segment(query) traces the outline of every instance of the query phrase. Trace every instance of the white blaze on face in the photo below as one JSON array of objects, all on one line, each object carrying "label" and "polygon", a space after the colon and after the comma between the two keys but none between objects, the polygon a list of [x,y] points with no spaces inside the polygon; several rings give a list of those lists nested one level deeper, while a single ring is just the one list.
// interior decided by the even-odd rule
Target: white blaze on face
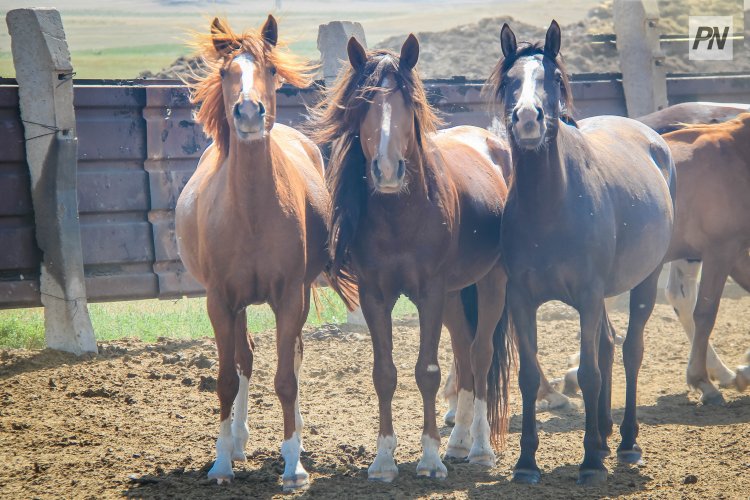
[{"label": "white blaze on face", "polygon": [[537,58],[532,58],[524,63],[524,79],[520,97],[517,105],[518,109],[530,108],[535,110],[536,87],[537,83],[535,74],[542,64]]},{"label": "white blaze on face", "polygon": [[244,53],[235,58],[235,60],[242,70],[242,75],[241,79],[242,83],[242,96],[248,99],[253,88],[254,80],[255,59],[250,54]]},{"label": "white blaze on face", "polygon": [[[392,112],[391,105],[385,98],[382,107],[382,119],[380,133],[380,140],[378,154],[379,157],[387,158],[391,129],[391,116]],[[390,83],[387,77],[382,81],[382,87],[388,88]]]}]

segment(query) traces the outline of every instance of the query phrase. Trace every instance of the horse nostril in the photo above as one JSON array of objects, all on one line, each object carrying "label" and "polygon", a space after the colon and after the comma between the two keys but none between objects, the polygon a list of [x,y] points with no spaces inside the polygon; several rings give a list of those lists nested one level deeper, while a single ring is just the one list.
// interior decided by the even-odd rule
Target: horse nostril
[{"label": "horse nostril", "polygon": [[258,111],[260,116],[264,116],[265,114],[265,108],[262,102],[259,102],[258,105],[259,111]]},{"label": "horse nostril", "polygon": [[376,179],[380,180],[382,176],[382,173],[379,167],[377,159],[374,159],[372,163],[372,167],[373,173]]},{"label": "horse nostril", "polygon": [[233,108],[233,116],[238,119],[242,117],[241,116],[240,108],[239,104],[235,104]]},{"label": "horse nostril", "polygon": [[402,158],[398,163],[397,177],[400,179],[404,177],[405,171],[405,162]]},{"label": "horse nostril", "polygon": [[543,111],[541,107],[537,107],[536,109],[537,111],[537,115],[536,119],[541,122],[543,119]]},{"label": "horse nostril", "polygon": [[519,120],[517,108],[512,111],[511,117],[512,123],[516,124]]}]

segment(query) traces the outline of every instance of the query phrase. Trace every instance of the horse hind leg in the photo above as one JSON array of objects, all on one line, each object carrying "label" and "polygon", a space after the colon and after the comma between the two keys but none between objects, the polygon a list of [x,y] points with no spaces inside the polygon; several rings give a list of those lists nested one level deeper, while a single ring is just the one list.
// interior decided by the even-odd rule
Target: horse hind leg
[{"label": "horse hind leg", "polygon": [[215,293],[208,291],[207,296],[207,310],[214,330],[219,360],[219,371],[217,383],[217,389],[220,405],[220,427],[219,434],[216,444],[216,459],[208,474],[209,479],[215,479],[217,483],[230,482],[234,477],[232,466],[232,457],[234,453],[234,443],[231,417],[233,402],[238,393],[240,382],[238,374],[234,364],[235,348],[234,330],[236,316]]},{"label": "horse hind leg", "polygon": [[642,362],[644,349],[643,332],[654,307],[658,285],[658,279],[663,266],[658,266],[651,275],[633,289],[630,294],[630,317],[622,354],[626,378],[626,403],[624,417],[620,428],[621,442],[617,450],[618,460],[623,463],[636,464],[642,462],[642,451],[636,441],[639,433],[639,425],[637,419],[637,385],[639,373]]},{"label": "horse hind leg", "polygon": [[[454,362],[446,386],[449,384],[453,387],[456,410],[454,418],[454,425],[449,438],[445,458],[464,459],[469,455],[473,441],[471,431],[474,409],[474,380],[471,367],[470,350],[473,335],[472,326],[468,320],[459,292],[447,293],[443,313],[443,323],[449,331],[454,355]],[[472,294],[475,300],[477,294]]]},{"label": "horse hind leg", "polygon": [[443,418],[445,425],[454,427],[458,403],[458,386],[455,354],[443,389],[443,397],[448,404],[448,408]]},{"label": "horse hind leg", "polygon": [[310,477],[300,461],[302,445],[301,429],[302,425],[298,400],[299,383],[298,375],[302,349],[301,331],[309,308],[309,291],[301,287],[289,291],[281,297],[274,309],[276,315],[277,331],[277,369],[274,382],[277,395],[281,403],[284,423],[284,439],[281,446],[281,454],[285,463],[282,479],[283,491],[290,491],[307,487]]},{"label": "horse hind leg", "polygon": [[[750,293],[750,252],[745,251],[741,254],[739,259],[735,263],[730,275],[738,285]],[[736,375],[735,384],[736,389],[741,392],[745,390],[750,384],[750,349],[745,353],[745,360],[748,365],[738,367]]]},{"label": "horse hind leg", "polygon": [[[540,376],[540,385],[537,397],[537,411],[559,410],[571,407],[571,403],[566,394],[559,392],[547,378],[537,358],[538,369]],[[578,388],[577,379],[577,365],[573,371],[573,376],[575,380],[575,388],[571,394],[575,394]],[[565,381],[565,390],[568,391],[568,375],[566,372]]]},{"label": "horse hind leg", "polygon": [[[697,298],[697,291],[701,268],[701,261],[676,260],[671,263],[669,277],[665,292],[667,299],[674,309],[684,329],[692,346],[695,333],[695,324],[693,316]],[[718,381],[721,388],[735,386],[736,374],[727,367],[709,343],[706,355],[706,367],[710,378]]]},{"label": "horse hind leg", "polygon": [[602,456],[609,456],[610,449],[607,443],[609,437],[612,433],[613,423],[611,412],[612,372],[614,353],[615,336],[616,336],[615,330],[609,318],[605,308],[602,321],[600,335],[598,357],[598,362],[602,378],[602,383],[599,401],[598,413],[600,438],[602,446]]},{"label": "horse hind leg", "polygon": [[239,379],[239,389],[234,401],[234,412],[232,424],[233,448],[232,461],[246,462],[244,451],[249,437],[248,420],[248,402],[249,382],[252,375],[253,359],[253,343],[247,331],[246,309],[242,309],[235,317],[235,361]]}]

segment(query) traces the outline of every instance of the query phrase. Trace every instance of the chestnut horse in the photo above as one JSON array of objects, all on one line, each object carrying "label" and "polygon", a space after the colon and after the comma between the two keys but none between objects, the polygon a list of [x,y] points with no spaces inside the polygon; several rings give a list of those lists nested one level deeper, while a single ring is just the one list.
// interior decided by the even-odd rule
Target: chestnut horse
[{"label": "chestnut horse", "polygon": [[[726,242],[740,240],[746,237],[741,231],[734,233],[728,232],[729,226],[707,227],[704,218],[708,208],[715,205],[713,198],[718,196],[733,200],[726,215],[732,220],[741,220],[750,215],[744,194],[737,186],[741,185],[742,169],[724,165],[724,161],[717,158],[712,163],[697,164],[691,155],[674,155],[677,174],[677,185],[675,220],[672,241],[673,248],[665,258],[671,260],[669,277],[665,292],[692,345],[696,328],[694,313],[697,300],[702,257],[712,253]],[[701,102],[677,104],[637,119],[662,134],[687,128],[690,124],[705,125],[724,122],[749,109],[750,105]],[[738,367],[736,372],[726,366],[709,342],[706,348],[706,369],[709,379],[717,381],[721,388],[733,387],[742,392],[750,383],[750,368],[743,366]],[[741,251],[729,274],[745,290],[750,291],[750,254]],[[565,406],[569,400],[553,388],[543,375],[538,398],[547,401],[549,408]],[[564,393],[568,394],[575,393],[578,388],[577,377],[577,361],[573,361],[573,366],[565,375]],[[709,388],[702,396],[705,403],[722,403],[721,395]],[[710,192],[702,188],[703,184],[722,187]],[[689,247],[701,249],[686,251],[684,241],[692,241]],[[713,237],[717,238],[716,245],[709,240]]]},{"label": "chestnut horse", "polygon": [[[367,52],[353,37],[347,46],[350,64],[322,103],[313,109],[315,137],[319,143],[333,143],[327,179],[334,202],[329,246],[333,256],[331,275],[353,273],[358,280],[360,303],[372,337],[374,356],[373,379],[379,402],[380,421],[376,458],[368,470],[369,479],[391,481],[399,474],[393,455],[397,443],[390,412],[397,376],[392,354],[392,309],[399,295],[406,294],[418,308],[420,327],[420,346],[415,375],[423,400],[422,456],[417,466],[417,475],[444,479],[448,472],[439,455],[440,437],[436,422],[435,401],[440,379],[437,352],[442,323],[448,326],[458,366],[458,412],[446,455],[468,459],[474,463],[495,465],[491,441],[501,438],[505,415],[498,412],[499,386],[508,377],[508,369],[498,373],[499,359],[506,357],[506,345],[492,344],[502,312],[506,278],[500,257],[500,222],[506,191],[501,166],[493,163],[494,152],[508,150],[483,129],[464,126],[434,134],[437,122],[415,68],[419,52],[418,40],[411,34],[403,45],[400,56],[385,50]],[[461,295],[468,305],[476,300],[474,313],[466,310]],[[460,291],[476,282],[476,288]]]},{"label": "chestnut horse", "polygon": [[[275,123],[276,105],[275,92],[283,81],[303,88],[312,82],[310,67],[277,46],[277,23],[271,15],[259,32],[236,35],[219,19],[213,20],[210,36],[204,37],[200,45],[208,65],[205,75],[192,84],[192,102],[202,105],[195,118],[213,141],[201,157],[198,167],[179,197],[176,208],[176,233],[181,258],[189,272],[206,288],[208,313],[214,330],[219,359],[218,392],[220,403],[220,426],[216,449],[216,461],[207,476],[221,483],[233,479],[232,461],[245,461],[244,449],[248,439],[248,388],[253,366],[253,343],[247,332],[246,305],[269,303],[276,317],[278,362],[274,385],[283,410],[284,439],[280,449],[285,462],[283,485],[285,490],[306,486],[309,476],[300,462],[302,422],[298,401],[298,374],[302,358],[301,330],[309,309],[311,284],[329,262],[326,247],[330,200],[324,184],[322,156],[314,143],[292,128]],[[351,283],[340,278],[336,282],[351,292]]]},{"label": "chestnut horse", "polygon": [[631,290],[631,316],[623,351],[627,385],[625,414],[621,428],[622,441],[618,449],[619,460],[629,463],[641,461],[636,414],[637,379],[643,353],[643,328],[653,308],[658,275],[669,244],[673,220],[674,166],[668,146],[658,134],[640,122],[621,117],[602,116],[574,122],[566,116],[572,104],[569,84],[559,53],[562,38],[558,23],[552,21],[543,44],[519,44],[507,23],[500,32],[503,56],[488,81],[488,88],[500,104],[512,150],[513,174],[502,222],[502,253],[508,271],[507,308],[517,339],[520,365],[519,380],[523,401],[521,455],[514,469],[513,481],[531,483],[541,480],[536,458],[538,439],[536,424],[536,402],[540,381],[537,353],[536,311],[542,303],[557,299],[577,309],[580,316],[581,381],[586,414],[583,461],[579,473],[579,484],[598,484],[606,481],[607,473],[602,457],[609,453],[607,439],[612,430],[611,403],[611,377],[613,357],[613,329],[606,312],[603,299]]}]

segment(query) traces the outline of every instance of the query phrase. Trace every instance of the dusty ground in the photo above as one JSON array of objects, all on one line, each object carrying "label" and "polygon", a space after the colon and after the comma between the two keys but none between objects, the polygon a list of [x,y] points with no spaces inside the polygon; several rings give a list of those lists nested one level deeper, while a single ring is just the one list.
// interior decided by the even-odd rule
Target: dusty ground
[{"label": "dusty ground", "polygon": [[[725,389],[726,407],[699,407],[696,395],[687,392],[684,379],[688,346],[684,335],[668,306],[658,306],[648,327],[646,352],[639,390],[640,443],[645,451],[645,466],[623,467],[608,459],[610,475],[607,487],[586,490],[575,485],[577,465],[582,456],[583,415],[580,410],[541,414],[539,464],[543,471],[543,483],[532,488],[508,482],[514,460],[518,458],[519,398],[514,380],[512,432],[508,447],[492,470],[462,463],[448,464],[449,478],[443,482],[415,478],[422,408],[412,373],[417,351],[417,333],[414,320],[401,320],[395,330],[395,357],[400,377],[394,405],[395,425],[400,441],[397,455],[401,475],[392,485],[367,482],[365,470],[373,457],[376,437],[376,399],[370,378],[371,348],[366,333],[350,331],[333,337],[330,330],[307,331],[302,382],[302,411],[306,420],[304,464],[311,474],[312,484],[306,495],[328,497],[486,497],[528,495],[538,498],[607,497],[692,498],[748,498],[750,490],[750,397]],[[257,336],[257,361],[251,389],[251,439],[247,450],[249,462],[236,465],[237,479],[230,486],[217,486],[206,479],[218,426],[217,401],[212,391],[214,348],[211,341],[142,343],[127,340],[102,344],[100,357],[83,360],[46,351],[0,351],[0,498],[67,497],[228,498],[281,496],[279,447],[281,436],[280,407],[271,387],[275,361],[272,331]],[[539,335],[542,361],[552,375],[563,373],[568,355],[575,352],[576,317],[557,307],[543,311]],[[750,342],[750,296],[724,300],[714,337],[716,348],[731,366],[738,364]],[[614,421],[622,418],[624,374],[620,362],[615,363]],[[620,312],[613,317],[619,332],[624,329],[626,316]],[[449,352],[443,349],[441,359],[443,370],[448,366]],[[619,442],[615,433],[609,446]]]}]

